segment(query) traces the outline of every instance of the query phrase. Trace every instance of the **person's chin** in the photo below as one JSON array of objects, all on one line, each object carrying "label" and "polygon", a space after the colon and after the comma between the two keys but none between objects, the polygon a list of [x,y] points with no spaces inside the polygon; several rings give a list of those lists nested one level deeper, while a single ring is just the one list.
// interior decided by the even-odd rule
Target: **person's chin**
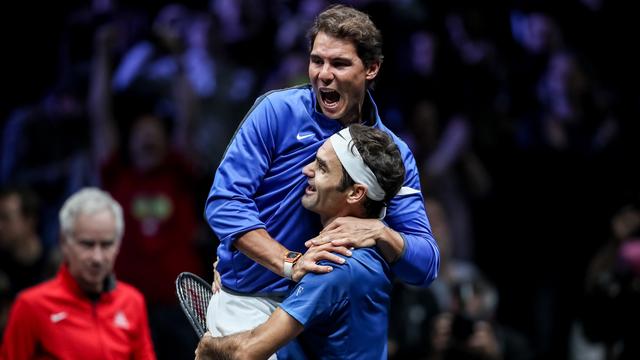
[{"label": "person's chin", "polygon": [[89,284],[94,285],[102,283],[102,282],[104,278],[100,276],[90,276],[86,278],[86,279]]},{"label": "person's chin", "polygon": [[309,210],[309,204],[303,197],[301,200],[301,204],[305,209]]},{"label": "person's chin", "polygon": [[328,118],[334,120],[338,120],[342,118],[345,112],[341,109],[335,109],[322,107],[323,114]]},{"label": "person's chin", "polygon": [[301,203],[304,208],[308,210],[313,211],[315,201],[314,203],[312,196],[308,195],[303,195],[302,200],[301,198]]},{"label": "person's chin", "polygon": [[85,275],[85,279],[93,283],[101,283],[104,279],[106,276],[104,272],[102,271],[98,272],[94,271],[90,271]]}]

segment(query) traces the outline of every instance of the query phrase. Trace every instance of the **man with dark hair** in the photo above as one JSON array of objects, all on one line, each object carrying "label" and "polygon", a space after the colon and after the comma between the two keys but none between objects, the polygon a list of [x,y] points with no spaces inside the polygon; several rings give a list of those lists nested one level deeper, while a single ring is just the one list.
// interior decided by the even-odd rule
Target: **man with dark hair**
[{"label": "man with dark hair", "polygon": [[[345,260],[341,255],[349,256],[349,248],[377,247],[393,273],[404,282],[419,286],[428,286],[436,276],[439,264],[439,254],[426,214],[415,161],[407,145],[382,124],[376,106],[368,89],[378,74],[382,63],[381,34],[367,15],[350,7],[339,5],[330,7],[318,15],[309,33],[310,52],[308,69],[310,84],[270,92],[259,98],[244,119],[231,142],[217,171],[206,205],[206,218],[221,242],[217,250],[218,260],[217,269],[220,274],[222,290],[213,295],[208,311],[208,326],[214,336],[228,335],[253,328],[266,320],[279,304],[294,281],[298,282],[306,272],[330,273],[334,264],[316,264],[323,259],[341,265]],[[307,180],[300,171],[300,164],[309,164],[326,139],[351,124],[361,124],[387,132],[397,146],[406,171],[402,190],[392,199],[386,199],[389,210],[384,222],[376,218],[338,217],[326,224],[322,233],[319,218],[300,205],[299,198],[307,186]],[[381,208],[380,203],[374,204],[371,211]]]},{"label": "man with dark hair", "polygon": [[[386,347],[389,299],[391,287],[391,270],[380,251],[373,246],[353,250],[349,261],[336,266],[327,274],[307,274],[301,279],[288,296],[265,323],[252,330],[225,337],[204,336],[196,352],[197,359],[237,358],[263,359],[300,334],[299,344],[309,358],[356,359],[387,359]],[[315,160],[302,169],[308,183],[301,201],[305,208],[319,215],[323,225],[327,225],[339,217],[378,218],[385,215],[385,205],[400,189],[405,177],[405,171],[400,152],[390,137],[383,131],[359,125],[352,125],[330,137],[318,150]],[[305,275],[296,266],[293,270],[295,277]],[[277,358],[288,358],[286,348]]]},{"label": "man with dark hair", "polygon": [[[405,170],[402,161],[395,161],[396,159],[388,154],[394,154],[398,151],[397,146],[384,132],[378,131],[372,131],[364,126],[356,125],[352,125],[349,129],[356,145],[364,161],[370,168],[383,189],[386,189],[399,183],[399,188],[391,191],[385,191],[387,197],[383,199],[378,199],[366,197],[363,204],[365,214],[360,218],[376,218],[380,219],[386,216],[381,212],[386,210],[386,206],[395,194],[397,194],[402,184],[403,178],[398,179],[397,176],[401,174],[404,178]],[[343,175],[339,191],[343,191],[356,183],[343,166]],[[313,210],[308,207],[304,206],[309,210]]]}]

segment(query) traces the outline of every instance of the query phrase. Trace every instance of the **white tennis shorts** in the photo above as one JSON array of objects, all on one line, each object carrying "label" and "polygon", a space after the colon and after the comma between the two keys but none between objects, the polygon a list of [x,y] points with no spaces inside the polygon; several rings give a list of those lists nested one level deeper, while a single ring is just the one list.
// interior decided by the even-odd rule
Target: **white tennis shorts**
[{"label": "white tennis shorts", "polygon": [[[222,289],[212,296],[207,309],[207,328],[214,337],[225,336],[244,331],[250,330],[265,322],[281,303],[271,298],[261,297],[244,296],[231,294]],[[274,353],[268,360],[276,360],[277,358]]]}]

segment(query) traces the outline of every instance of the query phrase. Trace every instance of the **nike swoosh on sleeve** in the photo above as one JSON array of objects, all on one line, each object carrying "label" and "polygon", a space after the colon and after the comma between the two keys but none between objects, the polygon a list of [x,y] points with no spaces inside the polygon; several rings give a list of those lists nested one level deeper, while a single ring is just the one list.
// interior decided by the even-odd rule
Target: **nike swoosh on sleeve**
[{"label": "nike swoosh on sleeve", "polygon": [[302,140],[309,137],[313,136],[313,134],[307,134],[301,135],[303,134],[298,133],[296,137],[298,141],[299,140]]}]

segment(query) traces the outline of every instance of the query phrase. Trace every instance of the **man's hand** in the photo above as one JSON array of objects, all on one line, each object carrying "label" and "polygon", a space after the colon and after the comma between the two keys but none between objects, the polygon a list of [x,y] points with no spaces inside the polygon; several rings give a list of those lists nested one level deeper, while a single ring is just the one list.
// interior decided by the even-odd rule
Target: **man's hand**
[{"label": "man's hand", "polygon": [[304,245],[308,247],[316,245],[321,245],[330,242],[335,246],[342,246],[350,248],[355,248],[372,247],[376,245],[377,241],[385,227],[381,221],[376,219],[367,219],[352,217],[338,217],[329,224],[320,232],[319,236],[306,242]]},{"label": "man's hand", "polygon": [[311,246],[295,264],[293,267],[292,278],[293,281],[298,282],[307,272],[322,273],[328,273],[334,269],[330,266],[321,266],[316,263],[322,260],[327,260],[334,263],[342,264],[346,261],[335,253],[347,256],[351,256],[351,251],[345,247],[341,246],[336,246],[330,243],[326,243],[318,246]]},{"label": "man's hand", "polygon": [[404,240],[401,235],[388,227],[384,223],[377,219],[368,219],[352,217],[339,217],[326,226],[317,237],[305,242],[305,246],[310,247],[330,243],[335,246],[340,246],[352,249],[377,246],[388,263],[391,263],[398,259],[402,253],[404,246]]},{"label": "man's hand", "polygon": [[214,276],[212,286],[212,290],[213,294],[216,294],[221,288],[221,280],[220,275],[217,271],[217,265],[219,262],[219,258],[216,258],[216,260],[213,264],[213,274]]}]

